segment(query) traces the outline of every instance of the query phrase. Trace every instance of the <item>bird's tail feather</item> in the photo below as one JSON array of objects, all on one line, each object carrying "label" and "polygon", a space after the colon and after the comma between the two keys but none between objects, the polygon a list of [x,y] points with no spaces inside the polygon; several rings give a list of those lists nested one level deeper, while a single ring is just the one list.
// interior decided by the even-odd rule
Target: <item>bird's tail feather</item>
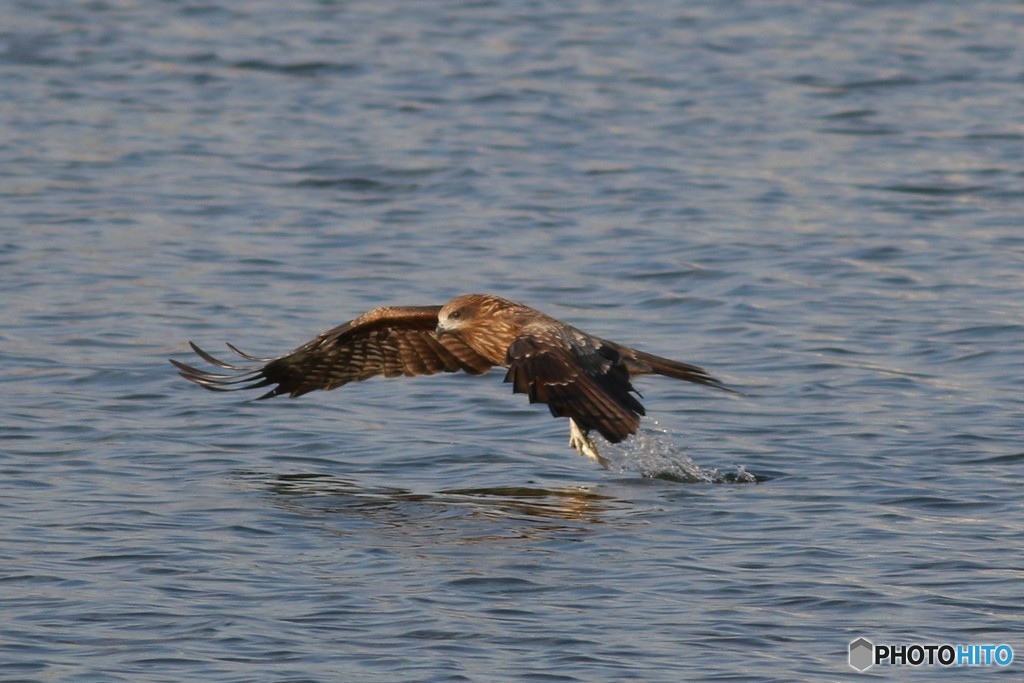
[{"label": "bird's tail feather", "polygon": [[[730,388],[701,367],[673,360],[634,349],[633,360],[637,367],[630,367],[631,372],[640,373],[652,373],[699,384],[736,394],[741,393]],[[627,365],[631,365],[627,360]]]}]

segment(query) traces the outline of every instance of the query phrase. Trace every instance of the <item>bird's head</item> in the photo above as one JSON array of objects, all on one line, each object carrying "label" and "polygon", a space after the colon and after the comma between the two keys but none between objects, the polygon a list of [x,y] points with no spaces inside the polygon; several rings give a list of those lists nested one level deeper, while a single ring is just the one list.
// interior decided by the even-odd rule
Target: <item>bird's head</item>
[{"label": "bird's head", "polygon": [[443,306],[438,315],[438,323],[436,329],[436,335],[441,336],[469,329],[483,317],[490,318],[502,310],[517,305],[502,298],[484,294],[471,294],[455,297]]}]

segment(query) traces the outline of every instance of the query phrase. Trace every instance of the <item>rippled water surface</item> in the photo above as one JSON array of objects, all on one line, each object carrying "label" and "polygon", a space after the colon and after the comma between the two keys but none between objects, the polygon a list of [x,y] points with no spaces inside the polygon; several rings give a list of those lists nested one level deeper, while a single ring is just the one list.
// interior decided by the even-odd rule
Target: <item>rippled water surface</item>
[{"label": "rippled water surface", "polygon": [[[847,643],[863,635],[877,642],[1010,643],[1019,659],[1007,668],[872,669],[883,678],[1019,680],[1024,651],[1022,378],[1024,374],[1024,7],[1012,2],[578,2],[170,2],[15,0],[0,7],[0,465],[0,678],[12,681],[860,681],[847,662]],[[745,393],[740,398],[658,378],[638,379],[650,416],[638,438],[606,451],[615,466],[603,471],[568,449],[566,427],[501,384],[502,374],[369,381],[333,392],[262,402],[204,392],[178,378],[166,358],[187,358],[190,338],[211,349],[228,340],[257,355],[276,355],[376,305],[438,303],[466,291],[490,291],[523,301],[602,336],[704,366]]]}]

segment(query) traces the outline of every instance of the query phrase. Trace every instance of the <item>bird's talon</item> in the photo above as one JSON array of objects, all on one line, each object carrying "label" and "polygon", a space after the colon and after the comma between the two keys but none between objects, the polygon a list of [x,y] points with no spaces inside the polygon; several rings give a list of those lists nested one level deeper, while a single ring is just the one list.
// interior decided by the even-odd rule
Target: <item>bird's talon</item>
[{"label": "bird's talon", "polygon": [[570,446],[579,452],[579,454],[596,462],[606,469],[610,468],[610,462],[599,453],[597,446],[589,436],[586,430],[580,428],[576,421],[570,418]]}]

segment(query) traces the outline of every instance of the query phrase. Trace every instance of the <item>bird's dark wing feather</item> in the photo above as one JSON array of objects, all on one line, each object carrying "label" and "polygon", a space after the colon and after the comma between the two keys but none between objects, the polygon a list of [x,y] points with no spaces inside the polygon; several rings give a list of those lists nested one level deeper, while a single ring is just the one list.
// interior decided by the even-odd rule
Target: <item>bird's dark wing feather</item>
[{"label": "bird's dark wing feather", "polygon": [[563,324],[546,323],[526,327],[521,335],[514,340],[508,350],[507,361],[509,368],[505,381],[512,383],[514,393],[527,393],[531,402],[546,403],[554,417],[572,417],[584,430],[596,430],[614,444],[637,432],[640,416],[645,414],[644,408],[634,395],[635,391],[630,383],[628,370],[615,347]]},{"label": "bird's dark wing feather", "polygon": [[295,397],[317,389],[327,390],[380,375],[385,377],[422,375],[461,371],[479,375],[491,368],[491,363],[452,336],[437,337],[435,333],[440,306],[378,308],[319,336],[288,354],[274,359],[258,358],[242,353],[229,344],[232,351],[257,365],[239,365],[223,362],[191,343],[192,348],[202,359],[227,372],[209,372],[172,359],[182,376],[208,389],[223,391],[275,386],[260,399],[285,394]]}]

